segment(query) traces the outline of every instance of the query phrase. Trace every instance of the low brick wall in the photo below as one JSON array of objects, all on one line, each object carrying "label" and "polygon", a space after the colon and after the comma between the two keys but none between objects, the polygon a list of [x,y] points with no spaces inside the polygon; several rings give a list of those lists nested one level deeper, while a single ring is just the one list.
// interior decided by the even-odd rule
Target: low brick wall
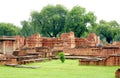
[{"label": "low brick wall", "polygon": [[107,49],[100,47],[102,48],[72,48],[74,49],[70,48],[68,49],[64,48],[63,50],[65,53],[69,53],[71,55],[79,55],[83,56],[81,55],[86,56],[102,56],[100,57],[104,56],[108,56],[112,54],[120,54],[120,49],[119,48],[115,49],[117,48],[114,48],[110,49],[112,48],[107,48]]},{"label": "low brick wall", "polygon": [[120,55],[110,55],[110,56],[102,58],[96,58],[92,57],[84,58],[79,60],[79,64],[86,65],[98,65],[111,66],[119,66],[120,64]]},{"label": "low brick wall", "polygon": [[120,78],[120,69],[118,68],[115,72],[115,78]]}]

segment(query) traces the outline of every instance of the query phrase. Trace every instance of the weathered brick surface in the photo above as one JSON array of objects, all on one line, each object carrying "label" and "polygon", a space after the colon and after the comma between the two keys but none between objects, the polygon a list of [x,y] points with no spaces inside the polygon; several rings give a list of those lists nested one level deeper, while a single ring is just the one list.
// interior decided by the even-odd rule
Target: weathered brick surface
[{"label": "weathered brick surface", "polygon": [[115,78],[120,78],[120,69],[118,68],[115,72]]},{"label": "weathered brick surface", "polygon": [[89,46],[96,46],[101,43],[101,41],[99,37],[94,33],[92,33],[88,35],[87,39],[89,42],[88,41]]},{"label": "weathered brick surface", "polygon": [[112,43],[113,46],[117,46],[120,47],[120,42],[118,41],[116,41]]},{"label": "weathered brick surface", "polygon": [[76,47],[80,47],[89,46],[88,44],[88,40],[85,38],[75,38],[75,45]]},{"label": "weathered brick surface", "polygon": [[120,56],[118,55],[111,55],[113,56],[109,56],[106,60],[106,65],[113,66],[119,66],[120,64]]},{"label": "weathered brick surface", "polygon": [[[98,47],[99,44],[102,44],[102,42],[99,37],[95,34],[93,33],[89,34],[87,38],[77,38],[74,36],[74,32],[69,32],[71,33],[64,33],[60,35],[62,36],[55,38],[41,37],[40,34],[34,34],[26,38],[25,38],[22,36],[17,36],[13,37],[16,38],[15,42],[12,40],[5,40],[5,46],[8,48],[5,50],[7,54],[12,54],[15,49],[14,55],[20,56],[24,56],[30,54],[28,53],[34,54],[38,52],[39,56],[42,57],[56,56],[58,53],[58,52],[62,51],[66,53],[64,54],[71,55],[88,56],[107,57],[113,54],[120,54],[120,42],[113,42],[113,44],[107,44],[104,46],[100,46]],[[119,61],[114,61],[116,60],[120,60],[120,58],[116,57],[115,56],[115,60],[112,56],[110,58],[105,61],[108,63],[104,63],[104,62],[100,60],[96,62],[97,61],[85,61],[87,62],[83,61],[84,64],[91,64],[104,65],[102,64],[111,65],[118,65]],[[0,43],[0,53],[2,50],[2,46],[3,48],[1,41]],[[44,49],[44,46],[45,47],[49,48],[48,49]],[[42,47],[43,49],[39,49]],[[114,64],[112,63],[115,62]]]},{"label": "weathered brick surface", "polygon": [[69,32],[71,33],[63,33],[60,37],[62,41],[63,39],[63,46],[66,48],[74,48],[75,46],[75,39],[74,32]]},{"label": "weathered brick surface", "polygon": [[16,40],[15,43],[16,49],[19,49],[24,47],[25,43],[25,37],[23,36],[15,36]]},{"label": "weathered brick surface", "polygon": [[33,34],[33,35],[26,38],[25,43],[26,47],[38,47],[42,46],[41,39],[39,34]]},{"label": "weathered brick surface", "polygon": [[13,41],[5,41],[5,50],[6,54],[12,54],[13,50]]},{"label": "weathered brick surface", "polygon": [[93,59],[82,58],[84,59],[79,60],[79,64],[88,65],[99,65],[112,66],[119,66],[120,64],[120,56],[118,55],[110,55],[110,56],[102,58],[97,58],[97,59],[93,57],[89,57],[91,58]]},{"label": "weathered brick surface", "polygon": [[70,54],[71,55],[78,55],[91,56],[102,56],[100,57],[108,56],[112,54],[120,54],[120,50],[115,48],[116,49],[112,48],[114,49],[109,48],[105,49],[106,48],[91,48],[87,47],[89,48],[80,48],[68,49],[64,48],[63,51]]}]

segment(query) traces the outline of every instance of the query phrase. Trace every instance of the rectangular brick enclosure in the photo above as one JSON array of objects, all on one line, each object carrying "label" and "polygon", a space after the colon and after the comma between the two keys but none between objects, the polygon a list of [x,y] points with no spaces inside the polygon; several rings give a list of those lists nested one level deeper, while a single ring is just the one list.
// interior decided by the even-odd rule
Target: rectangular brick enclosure
[{"label": "rectangular brick enclosure", "polygon": [[[24,63],[21,61],[27,60],[43,58],[50,58],[55,57],[57,56],[59,52],[63,51],[67,56],[85,56],[85,58],[80,58],[80,64],[93,65],[119,65],[120,63],[120,42],[114,42],[111,44],[107,44],[103,45],[101,40],[100,40],[99,36],[98,36],[94,33],[90,33],[87,38],[78,38],[74,36],[74,32],[71,32],[67,33],[62,33],[60,37],[55,38],[43,37],[41,35],[37,33],[30,36],[26,38],[22,36],[9,36],[11,37],[5,36],[1,36],[0,39],[0,62],[9,63],[4,60],[8,60],[7,59],[12,62],[12,60],[16,61],[16,63]],[[10,57],[7,56],[12,56],[12,58]],[[20,57],[23,56],[25,57]],[[3,57],[4,55],[4,59]]]}]

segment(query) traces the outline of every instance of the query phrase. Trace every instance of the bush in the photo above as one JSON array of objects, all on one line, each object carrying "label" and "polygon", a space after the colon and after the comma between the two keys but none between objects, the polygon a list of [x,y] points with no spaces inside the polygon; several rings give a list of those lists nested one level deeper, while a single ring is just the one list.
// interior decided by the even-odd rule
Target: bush
[{"label": "bush", "polygon": [[62,63],[64,63],[65,59],[65,56],[63,52],[60,52],[58,55]]}]

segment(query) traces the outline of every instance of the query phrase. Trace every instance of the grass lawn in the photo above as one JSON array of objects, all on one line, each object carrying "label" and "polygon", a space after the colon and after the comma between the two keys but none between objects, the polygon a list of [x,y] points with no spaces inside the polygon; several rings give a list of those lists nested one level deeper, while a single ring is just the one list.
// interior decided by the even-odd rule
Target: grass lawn
[{"label": "grass lawn", "polygon": [[41,67],[37,69],[23,68],[16,68],[12,67],[0,66],[0,78],[115,78],[114,75],[115,70],[119,67],[117,66],[92,66],[78,65],[78,60],[66,60],[65,63],[62,63],[58,60],[55,60],[51,61],[44,62],[38,63],[33,63],[28,65],[31,66],[39,66]]}]

